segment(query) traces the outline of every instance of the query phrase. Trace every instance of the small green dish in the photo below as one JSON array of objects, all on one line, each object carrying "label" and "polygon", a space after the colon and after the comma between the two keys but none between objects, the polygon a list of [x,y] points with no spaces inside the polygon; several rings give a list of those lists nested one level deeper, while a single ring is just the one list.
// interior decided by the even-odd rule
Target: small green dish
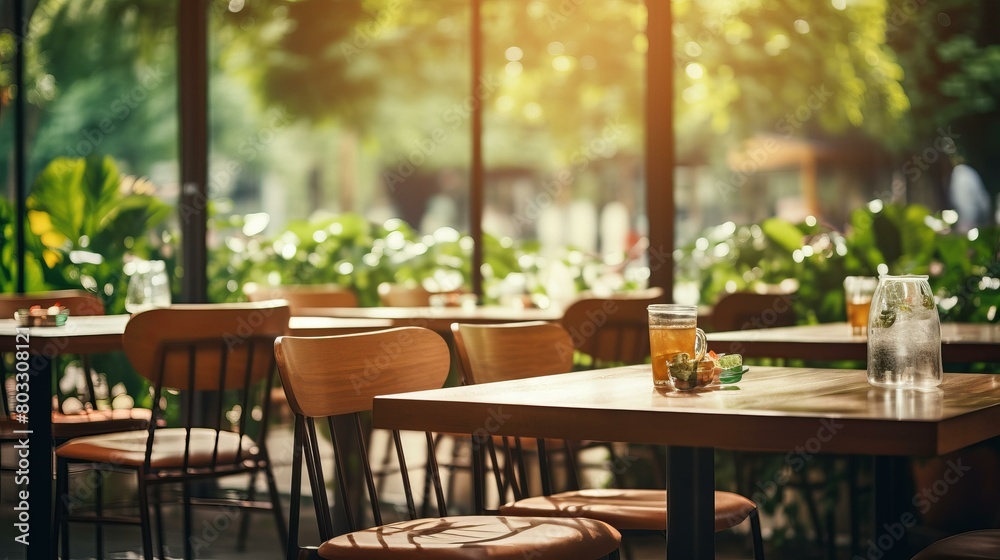
[{"label": "small green dish", "polygon": [[719,380],[721,384],[730,384],[740,382],[744,374],[748,372],[749,368],[748,366],[737,366],[732,368],[726,369],[720,373]]}]

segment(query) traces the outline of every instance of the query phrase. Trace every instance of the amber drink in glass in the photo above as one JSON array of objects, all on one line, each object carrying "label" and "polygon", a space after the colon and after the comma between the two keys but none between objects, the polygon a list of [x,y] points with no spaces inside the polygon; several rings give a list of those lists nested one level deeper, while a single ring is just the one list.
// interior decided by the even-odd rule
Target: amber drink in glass
[{"label": "amber drink in glass", "polygon": [[671,386],[668,366],[668,362],[680,353],[687,353],[693,360],[706,350],[707,344],[704,332],[697,328],[697,307],[671,304],[657,304],[648,306],[649,335],[652,361],[653,383],[657,386]]},{"label": "amber drink in glass", "polygon": [[845,278],[844,284],[847,318],[854,335],[865,334],[869,320],[869,316],[873,295],[878,284],[878,279],[873,277],[851,276]]}]

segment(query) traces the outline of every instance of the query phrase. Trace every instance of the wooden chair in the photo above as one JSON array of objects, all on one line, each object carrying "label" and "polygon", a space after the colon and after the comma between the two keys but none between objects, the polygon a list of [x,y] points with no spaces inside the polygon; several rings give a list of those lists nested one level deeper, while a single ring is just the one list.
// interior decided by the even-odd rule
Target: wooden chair
[{"label": "wooden chair", "polygon": [[[621,535],[611,527],[599,521],[571,517],[555,518],[514,518],[490,516],[449,517],[432,452],[427,466],[432,470],[439,518],[415,519],[416,512],[399,431],[392,431],[405,496],[407,520],[390,522],[383,514],[364,443],[361,415],[370,411],[376,395],[441,388],[449,372],[449,348],[440,336],[426,328],[406,327],[369,333],[317,338],[282,337],[275,347],[280,374],[295,418],[288,559],[333,558],[401,560],[432,558],[442,560],[484,558],[513,560],[534,557],[572,560],[616,557]],[[318,446],[318,432],[323,421],[334,435],[334,417],[351,420],[356,431],[374,527],[363,529],[350,504],[349,482],[345,476],[346,443],[339,437],[333,437],[335,468],[339,482],[341,501],[347,514],[348,534],[335,536],[326,489],[327,485]],[[303,460],[306,465],[323,544],[316,548],[299,548],[298,539],[301,476]],[[433,445],[430,434],[424,434],[429,450]]]},{"label": "wooden chair", "polygon": [[[267,397],[275,372],[273,342],[287,330],[290,312],[286,304],[270,303],[211,305],[181,305],[135,313],[123,334],[124,351],[135,369],[152,383],[154,404],[176,393],[180,410],[174,426],[160,426],[167,412],[157,405],[147,429],[76,438],[57,447],[56,525],[61,533],[63,558],[69,558],[68,522],[132,523],[141,527],[144,558],[153,559],[149,491],[174,482],[182,485],[185,558],[194,558],[191,507],[195,505],[232,506],[272,510],[282,546],[288,536],[266,446],[268,415]],[[138,486],[139,517],[107,516],[98,505],[94,516],[75,514],[69,510],[68,476],[70,464],[105,472],[122,472],[136,475]],[[250,488],[244,500],[197,500],[191,497],[191,484],[196,481],[235,475],[250,475]],[[258,473],[264,473],[270,494],[268,501],[255,501],[254,482]],[[166,558],[159,501],[155,503],[160,558]],[[98,557],[104,557],[98,540]]]},{"label": "wooden chair", "polygon": [[1000,530],[994,529],[971,531],[943,539],[929,546],[915,556],[911,560],[971,560],[991,558],[1000,558]]},{"label": "wooden chair", "polygon": [[[66,413],[62,410],[63,398],[58,399],[59,407],[52,411],[52,437],[55,442],[61,442],[74,437],[145,428],[151,416],[151,410],[141,408],[119,409],[99,409],[88,355],[80,355],[87,390],[86,403],[83,410]],[[61,290],[45,292],[21,294],[0,294],[0,317],[12,319],[16,311],[37,305],[46,308],[58,303],[69,310],[70,316],[100,316],[105,314],[102,300],[92,293],[82,290]],[[2,419],[0,423],[0,439],[4,439],[11,418],[7,396],[2,399]],[[0,371],[5,380],[7,375],[5,362],[0,358]],[[59,360],[52,358],[51,364],[54,372]]]},{"label": "wooden chair", "polygon": [[338,284],[296,285],[264,286],[248,282],[243,289],[250,302],[256,302],[282,299],[287,301],[293,315],[298,314],[300,310],[308,308],[331,307],[357,307],[359,303],[356,294],[347,288]]},{"label": "wooden chair", "polygon": [[409,285],[399,284],[383,283],[378,286],[378,291],[382,305],[388,307],[425,307],[430,306],[430,298],[434,293],[419,285]]},{"label": "wooden chair", "polygon": [[663,302],[663,289],[656,287],[645,290],[616,294],[605,298],[587,297],[576,300],[565,310],[561,323],[570,336],[575,349],[592,357],[594,368],[602,365],[643,363],[649,356],[648,316],[647,305]]},{"label": "wooden chair", "polygon": [[794,294],[780,293],[734,292],[726,295],[719,299],[713,309],[711,322],[713,331],[732,331],[775,327],[792,326],[796,324],[796,316],[792,306]]},{"label": "wooden chair", "polygon": [[[657,286],[649,289],[614,294],[608,297],[584,296],[574,302],[566,309],[560,323],[570,335],[575,349],[590,357],[590,362],[578,363],[574,365],[591,368],[645,363],[650,355],[647,306],[663,302],[663,290]],[[660,455],[661,450],[643,446],[629,445],[630,450],[648,458],[655,484],[664,485],[665,461]],[[584,447],[596,446],[606,448],[610,455],[615,455],[615,442],[592,442]],[[616,479],[616,485],[621,486],[619,473],[616,469],[610,474]]]},{"label": "wooden chair", "polygon": [[[476,384],[549,375],[571,371],[573,342],[566,330],[558,325],[541,322],[528,322],[500,325],[452,324],[456,347],[468,382]],[[513,469],[506,460],[506,473],[502,473],[490,442],[491,460],[502,504],[508,485],[514,493],[514,501],[500,506],[500,515],[554,516],[577,515],[604,521],[623,532],[663,532],[666,526],[666,491],[660,490],[593,489],[551,493],[552,483],[546,480],[550,475],[547,465],[541,464],[539,470],[542,477],[543,496],[526,497],[521,483],[503,484],[501,480],[525,476],[524,468]],[[716,491],[715,528],[719,531],[735,527],[750,518],[755,558],[763,559],[763,547],[757,508],[751,500],[737,494]],[[544,462],[546,441],[538,440],[539,459]]]}]

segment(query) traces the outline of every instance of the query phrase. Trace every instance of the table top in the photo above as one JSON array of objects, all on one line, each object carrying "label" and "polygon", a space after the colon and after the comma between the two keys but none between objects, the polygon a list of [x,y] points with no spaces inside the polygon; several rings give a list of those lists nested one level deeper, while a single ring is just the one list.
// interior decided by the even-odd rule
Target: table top
[{"label": "table top", "polygon": [[649,364],[570,373],[537,378],[377,397],[374,404],[375,427],[478,434],[494,434],[613,441],[741,450],[783,452],[805,448],[817,453],[937,456],[1000,434],[1000,374],[946,374],[939,390],[927,392],[885,390],[868,385],[865,371],[824,369],[752,367],[740,383],[687,392],[654,389]]},{"label": "table top", "polygon": [[[867,359],[867,335],[853,335],[848,323],[829,323],[825,324],[708,333],[710,348],[720,353],[739,353],[747,357],[761,357],[826,360],[858,360],[863,361]],[[1000,361],[1000,324],[942,323],[941,328],[942,356],[944,362],[965,363],[991,361]]]},{"label": "table top", "polygon": [[289,322],[289,333],[296,336],[322,336],[352,334],[394,327],[393,321],[384,319],[324,317],[308,316],[292,316]]},{"label": "table top", "polygon": [[[29,344],[33,353],[96,353],[117,351],[122,349],[121,336],[131,315],[107,315],[105,316],[89,316],[69,317],[65,325],[57,327],[32,327],[27,330],[29,340],[42,341]],[[392,321],[381,319],[343,318],[295,316],[289,320],[289,334],[300,336],[324,336],[364,332],[393,327]],[[13,319],[0,320],[0,348],[11,348],[15,341],[17,325]]]},{"label": "table top", "polygon": [[299,314],[320,317],[379,319],[392,321],[393,326],[419,326],[431,329],[441,333],[448,333],[452,322],[477,323],[498,323],[532,321],[559,321],[563,314],[562,309],[553,307],[544,309],[532,308],[520,308],[497,306],[478,306],[470,308],[456,307],[342,307],[306,308],[299,310]]},{"label": "table top", "polygon": [[[107,315],[105,316],[89,316],[69,317],[64,326],[52,327],[33,327],[26,329],[32,352],[53,355],[67,353],[95,353],[116,351],[121,349],[121,337],[130,315]],[[18,326],[14,319],[2,319],[0,323],[0,349],[9,349],[15,342]]]}]

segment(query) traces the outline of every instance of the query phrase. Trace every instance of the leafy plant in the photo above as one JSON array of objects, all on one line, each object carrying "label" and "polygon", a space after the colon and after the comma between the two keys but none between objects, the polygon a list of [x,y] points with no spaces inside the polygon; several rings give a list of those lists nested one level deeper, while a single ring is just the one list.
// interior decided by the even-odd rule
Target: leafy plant
[{"label": "leafy plant", "polygon": [[846,319],[842,281],[848,275],[877,276],[881,271],[890,274],[927,274],[943,321],[1000,322],[1000,228],[981,228],[962,235],[951,230],[953,217],[943,213],[936,216],[923,206],[886,204],[877,201],[853,213],[850,223],[843,233],[815,222],[794,224],[774,217],[759,224],[738,227],[731,223],[706,230],[700,239],[682,248],[679,263],[679,281],[697,283],[702,303],[711,305],[726,291],[751,290],[759,286],[790,282],[797,285],[796,311],[802,323],[842,321]]},{"label": "leafy plant", "polygon": [[[215,218],[211,228],[227,241],[213,251],[209,264],[209,296],[211,301],[236,301],[243,298],[242,287],[249,282],[268,284],[303,284],[336,283],[354,290],[362,306],[379,305],[378,287],[382,282],[423,284],[434,292],[471,288],[472,239],[451,228],[442,228],[429,235],[420,235],[402,220],[394,219],[381,225],[372,223],[357,214],[346,213],[319,221],[298,221],[290,223],[284,231],[272,236],[245,236],[240,233],[250,216]],[[532,293],[546,294],[543,278],[547,267],[562,266],[571,277],[574,291],[590,288],[599,282],[608,283],[608,268],[598,257],[568,248],[561,258],[541,258],[537,243],[518,244],[486,234],[484,238],[484,300],[494,303],[502,293],[502,284],[512,274],[523,274],[523,288]],[[618,278],[615,288],[627,288],[631,285]]]},{"label": "leafy plant", "polygon": [[49,163],[36,179],[27,202],[29,228],[40,244],[45,282],[49,288],[82,287],[103,295],[108,313],[123,312],[127,279],[123,272],[126,255],[136,255],[147,259],[155,250],[154,236],[148,235],[164,221],[171,211],[171,207],[155,197],[153,185],[144,179],[121,175],[112,157],[91,156],[87,158],[58,158]]}]

